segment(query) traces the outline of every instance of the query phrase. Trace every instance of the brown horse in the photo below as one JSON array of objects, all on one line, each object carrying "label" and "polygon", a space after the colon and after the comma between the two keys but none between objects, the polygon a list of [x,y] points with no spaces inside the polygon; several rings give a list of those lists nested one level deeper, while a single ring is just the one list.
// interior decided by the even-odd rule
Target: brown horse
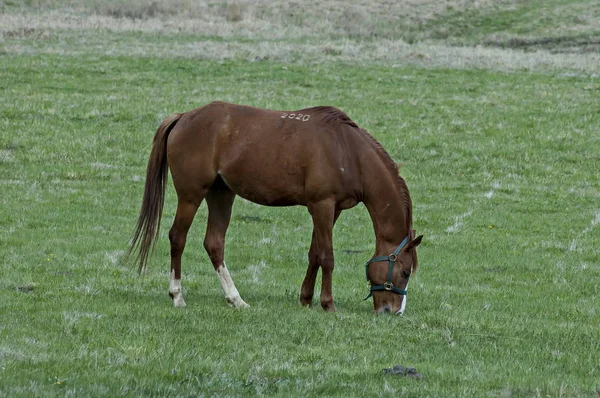
[{"label": "brown horse", "polygon": [[227,300],[233,307],[247,307],[236,288],[224,261],[224,243],[235,195],[265,206],[306,205],[313,221],[312,241],[308,254],[308,268],[301,288],[300,299],[302,305],[311,306],[318,269],[322,270],[321,306],[328,311],[335,311],[332,293],[332,274],[334,266],[332,231],[340,212],[363,201],[372,219],[376,240],[375,257],[366,264],[366,273],[371,289],[375,311],[401,313],[404,309],[407,282],[411,272],[417,268],[417,247],[423,236],[415,237],[412,228],[412,204],[405,181],[398,175],[398,167],[377,141],[339,109],[322,106],[292,112],[261,109],[221,102],[214,102],[203,107],[167,117],[156,131],[148,164],[143,203],[130,249],[130,254],[137,246],[140,271],[144,269],[150,251],[158,234],[169,168],[178,198],[176,215],[169,236],[171,247],[171,275],[169,293],[176,308],[185,306],[181,288],[181,260],[188,232],[201,201],[206,200],[208,207],[208,218],[204,246],[221,282]]}]

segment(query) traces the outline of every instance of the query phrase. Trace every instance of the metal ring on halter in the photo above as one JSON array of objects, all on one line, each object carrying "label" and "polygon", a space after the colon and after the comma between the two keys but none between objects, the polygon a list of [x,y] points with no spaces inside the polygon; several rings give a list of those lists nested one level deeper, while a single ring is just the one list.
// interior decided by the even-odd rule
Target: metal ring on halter
[{"label": "metal ring on halter", "polygon": [[393,253],[389,255],[389,261],[394,262],[396,261],[397,257],[397,255]]},{"label": "metal ring on halter", "polygon": [[392,290],[393,286],[393,283],[389,282],[385,282],[383,286],[384,286],[384,289],[390,291],[388,290]]}]

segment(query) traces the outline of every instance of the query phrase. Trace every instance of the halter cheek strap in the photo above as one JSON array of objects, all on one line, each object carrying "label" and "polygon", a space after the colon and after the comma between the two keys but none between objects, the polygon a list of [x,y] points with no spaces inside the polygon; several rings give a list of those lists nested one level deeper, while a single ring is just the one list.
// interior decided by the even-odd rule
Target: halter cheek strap
[{"label": "halter cheek strap", "polygon": [[[394,251],[393,253],[388,256],[375,257],[368,261],[365,265],[366,277],[370,290],[369,295],[363,300],[366,300],[371,297],[374,291],[391,291],[398,294],[406,296],[408,291],[405,289],[400,289],[394,286],[392,281],[394,264],[400,251],[405,247],[409,240],[409,236],[407,236]],[[368,274],[369,265],[374,262],[381,262],[384,261],[388,261],[389,263],[388,277],[385,283],[381,285],[371,285]],[[403,300],[404,303],[406,300]]]}]

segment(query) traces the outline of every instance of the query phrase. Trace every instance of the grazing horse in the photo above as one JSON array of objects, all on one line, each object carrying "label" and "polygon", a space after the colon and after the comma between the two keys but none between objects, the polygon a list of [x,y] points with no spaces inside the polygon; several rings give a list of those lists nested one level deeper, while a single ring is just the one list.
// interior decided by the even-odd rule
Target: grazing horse
[{"label": "grazing horse", "polygon": [[423,236],[415,237],[412,228],[412,204],[405,181],[398,175],[398,167],[377,141],[366,131],[360,128],[342,111],[334,107],[320,106],[291,112],[287,111],[267,110],[221,102],[214,102],[188,112],[175,114],[165,119],[156,131],[148,164],[143,203],[129,252],[137,248],[140,273],[144,268],[159,231],[169,168],[178,199],[176,215],[169,236],[171,248],[171,275],[169,292],[175,307],[185,307],[181,285],[181,260],[189,228],[202,201],[207,200],[208,218],[204,246],[219,278],[227,301],[234,307],[247,307],[236,288],[224,261],[225,236],[230,221],[232,205],[236,195],[258,204],[269,206],[305,205],[313,220],[312,240],[308,254],[308,266],[300,293],[301,304],[308,307],[312,302],[318,268],[322,269],[321,306],[325,311],[335,311],[332,289],[332,274],[334,267],[332,231],[340,212],[363,201],[371,217],[376,239],[375,255],[366,265],[366,276],[369,283],[375,312],[402,312],[406,302],[406,289],[409,276],[418,267],[416,249]]}]

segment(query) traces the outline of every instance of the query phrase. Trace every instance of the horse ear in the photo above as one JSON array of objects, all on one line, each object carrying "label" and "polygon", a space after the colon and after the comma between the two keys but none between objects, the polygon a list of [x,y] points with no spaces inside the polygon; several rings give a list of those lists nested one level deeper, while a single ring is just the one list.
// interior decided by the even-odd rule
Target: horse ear
[{"label": "horse ear", "polygon": [[418,237],[410,241],[407,245],[405,250],[407,251],[417,247],[421,242],[423,237],[423,235],[419,235]]}]

